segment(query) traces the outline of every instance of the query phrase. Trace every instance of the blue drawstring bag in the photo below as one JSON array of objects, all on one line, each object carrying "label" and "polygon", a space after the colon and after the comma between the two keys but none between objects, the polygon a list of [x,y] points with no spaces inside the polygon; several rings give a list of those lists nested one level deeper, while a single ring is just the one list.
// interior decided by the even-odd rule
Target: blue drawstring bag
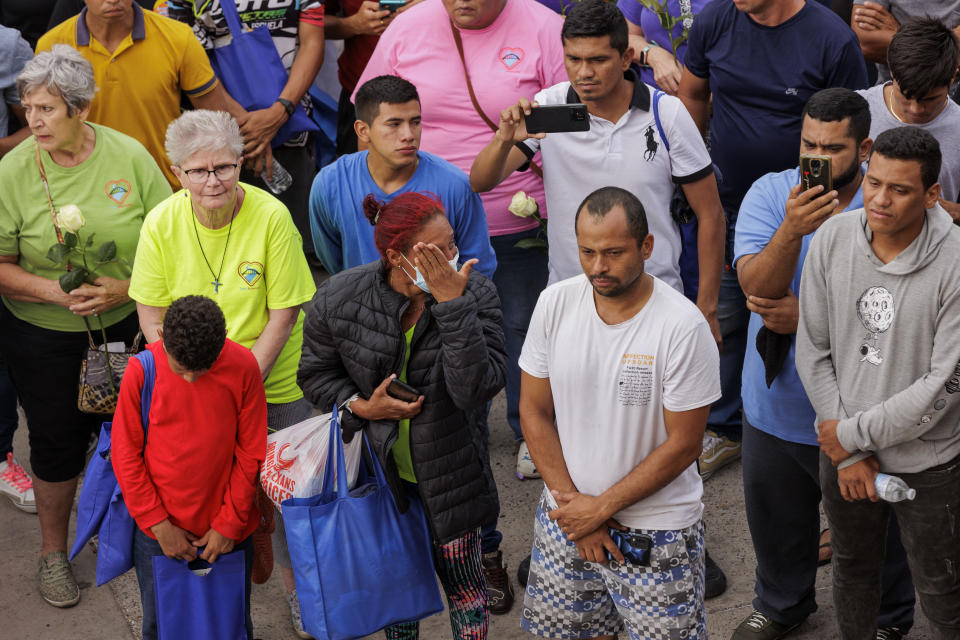
[{"label": "blue drawstring bag", "polygon": [[[681,251],[678,262],[684,295],[696,304],[699,288],[698,233],[698,219],[688,202],[681,186],[676,184],[671,198],[670,207],[671,217],[678,226],[681,242]],[[670,152],[670,145],[661,123],[659,115],[659,103],[665,93],[658,89],[654,91],[653,112],[657,129],[666,151]],[[722,175],[718,167],[714,163],[713,168],[718,183],[723,181]]]},{"label": "blue drawstring bag", "polygon": [[[267,108],[274,104],[287,83],[288,75],[267,27],[262,25],[249,32],[244,31],[234,2],[221,2],[220,6],[231,35],[231,42],[225,46],[214,48],[210,53],[210,62],[216,74],[230,95],[248,111]],[[303,131],[318,131],[318,127],[307,115],[301,104],[297,104],[294,113],[279,129],[271,144],[275,148]]]},{"label": "blue drawstring bag", "polygon": [[[101,428],[97,449],[87,465],[78,503],[75,541],[70,556],[71,561],[94,534],[98,535],[96,582],[100,586],[131,569],[133,565],[133,538],[136,525],[125,505],[110,459],[112,422],[104,422]],[[144,371],[144,383],[141,392],[141,415],[145,444],[149,421],[148,417],[155,378],[155,364],[152,352],[145,350],[135,356],[140,361]]]},{"label": "blue drawstring bag", "polygon": [[437,584],[432,556],[432,544],[423,507],[417,498],[411,496],[409,509],[401,515],[378,460],[365,442],[373,473],[362,473],[354,489],[349,492],[340,425],[335,407],[330,424],[330,444],[321,494],[308,498],[292,498],[282,502],[282,513],[304,627],[313,637],[331,640],[352,640],[363,637],[394,623],[418,620],[442,611],[443,605]]},{"label": "blue drawstring bag", "polygon": [[[159,555],[152,558],[158,636],[160,640],[248,640],[245,624],[245,609],[246,587],[244,550],[237,550],[220,556],[211,564],[199,558],[191,562],[172,559]],[[198,575],[194,570],[200,570],[203,575]]]}]

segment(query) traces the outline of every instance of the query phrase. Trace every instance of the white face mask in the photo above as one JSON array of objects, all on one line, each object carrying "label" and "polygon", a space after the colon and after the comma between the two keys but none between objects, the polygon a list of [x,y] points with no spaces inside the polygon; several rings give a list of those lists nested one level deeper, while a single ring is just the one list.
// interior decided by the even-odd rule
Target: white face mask
[{"label": "white face mask", "polygon": [[[401,256],[414,270],[416,277],[411,277],[404,269],[404,274],[419,288],[426,293],[430,294],[430,290],[423,276],[420,272],[402,253]],[[448,261],[451,267],[456,271],[458,270],[459,252],[458,250],[454,258]]]}]

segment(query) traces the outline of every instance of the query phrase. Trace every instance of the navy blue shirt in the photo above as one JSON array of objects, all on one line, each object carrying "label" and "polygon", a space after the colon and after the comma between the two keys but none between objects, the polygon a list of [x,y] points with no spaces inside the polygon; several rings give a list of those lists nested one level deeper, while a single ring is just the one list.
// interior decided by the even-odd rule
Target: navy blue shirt
[{"label": "navy blue shirt", "polygon": [[795,167],[798,161],[802,109],[809,98],[819,90],[834,87],[861,89],[867,86],[866,67],[857,38],[848,25],[830,10],[817,2],[807,2],[799,12],[777,27],[762,26],[737,9],[731,0],[714,0],[697,15],[691,28],[684,62],[688,70],[697,77],[708,79],[713,99],[713,111],[710,127],[711,156],[724,177],[719,187],[720,197],[728,217],[728,237],[732,243],[737,211],[744,196],[755,180],[767,173]]}]

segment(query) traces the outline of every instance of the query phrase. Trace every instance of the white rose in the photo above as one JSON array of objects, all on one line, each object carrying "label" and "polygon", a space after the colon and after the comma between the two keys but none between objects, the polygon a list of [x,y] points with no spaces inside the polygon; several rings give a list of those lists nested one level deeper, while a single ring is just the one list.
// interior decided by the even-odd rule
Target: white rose
[{"label": "white rose", "polygon": [[508,208],[510,212],[519,217],[529,217],[538,211],[538,205],[534,199],[521,190],[514,195]]},{"label": "white rose", "polygon": [[86,224],[80,208],[73,204],[62,206],[56,217],[57,224],[62,230],[75,233]]}]

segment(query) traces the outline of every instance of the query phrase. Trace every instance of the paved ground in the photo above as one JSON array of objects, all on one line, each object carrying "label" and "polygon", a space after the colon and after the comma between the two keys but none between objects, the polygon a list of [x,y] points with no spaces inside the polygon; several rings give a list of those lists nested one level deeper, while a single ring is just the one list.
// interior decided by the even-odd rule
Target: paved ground
[{"label": "paved ground", "polygon": [[[39,528],[36,516],[20,512],[4,499],[0,501],[0,638],[23,640],[106,640],[139,638],[140,608],[136,582],[132,571],[105,587],[94,587],[95,556],[87,547],[72,564],[83,593],[80,605],[62,611],[45,604],[37,593],[35,573],[39,543]],[[708,602],[708,628],[713,639],[728,639],[736,625],[750,612],[755,562],[744,515],[739,462],[719,472],[707,483],[705,498],[709,547],[712,555],[728,575],[729,587],[725,594]],[[532,515],[542,484],[537,481],[520,482],[514,478],[515,448],[504,418],[504,404],[502,393],[495,403],[490,417],[494,432],[491,447],[493,465],[501,495],[502,511],[499,528],[504,532],[504,549],[515,584],[515,566],[529,552],[532,532]],[[290,627],[279,578],[276,572],[267,584],[253,587],[253,615],[257,637],[266,640],[291,640],[296,638]],[[821,608],[791,637],[797,640],[826,640],[837,637],[830,594],[830,567],[820,569],[817,595]],[[490,638],[510,640],[530,637],[519,629],[519,605],[507,615],[492,619]],[[448,617],[444,613],[422,622],[422,639],[442,640],[451,638]],[[20,425],[14,447],[22,462],[28,458],[25,425]],[[933,638],[920,611],[911,638],[918,640]]]}]

